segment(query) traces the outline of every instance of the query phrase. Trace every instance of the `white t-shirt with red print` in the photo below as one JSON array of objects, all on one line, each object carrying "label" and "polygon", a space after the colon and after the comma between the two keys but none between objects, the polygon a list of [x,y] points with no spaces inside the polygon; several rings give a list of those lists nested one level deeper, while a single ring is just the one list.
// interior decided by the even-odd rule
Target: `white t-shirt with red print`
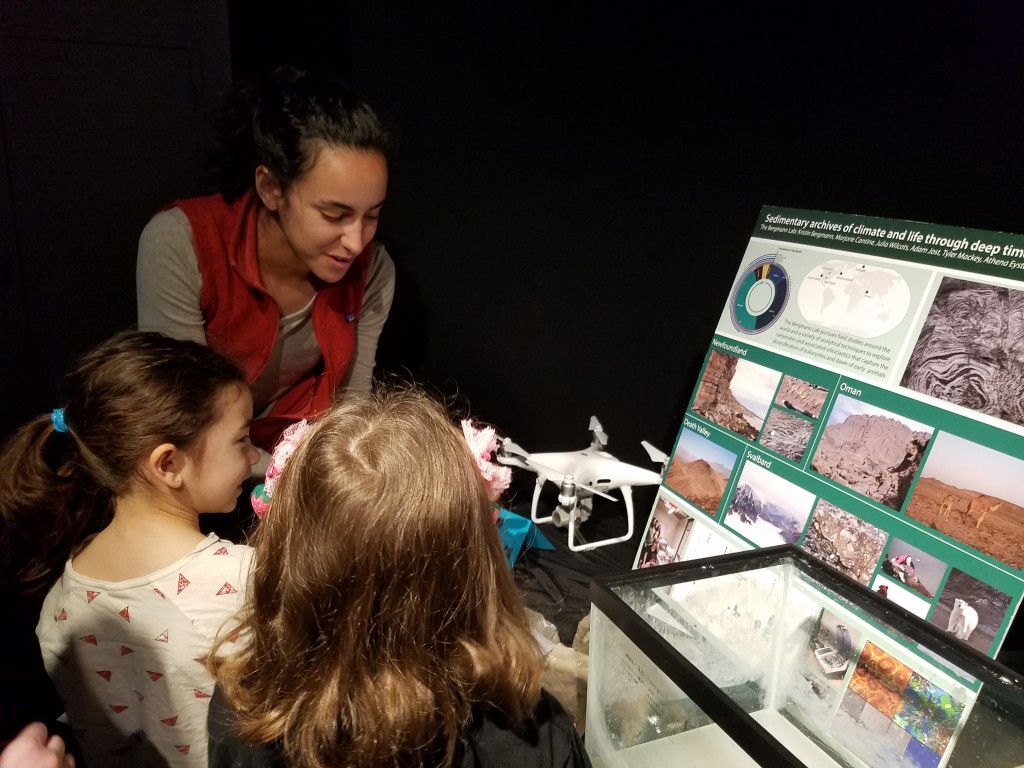
[{"label": "white t-shirt with red print", "polygon": [[120,582],[105,582],[78,575],[69,561],[60,580],[52,587],[44,602],[36,631],[47,669],[65,705],[67,715],[90,766],[207,766],[207,715],[214,682],[201,661],[215,639],[240,609],[251,564],[252,549],[210,535],[179,561],[146,577]]}]

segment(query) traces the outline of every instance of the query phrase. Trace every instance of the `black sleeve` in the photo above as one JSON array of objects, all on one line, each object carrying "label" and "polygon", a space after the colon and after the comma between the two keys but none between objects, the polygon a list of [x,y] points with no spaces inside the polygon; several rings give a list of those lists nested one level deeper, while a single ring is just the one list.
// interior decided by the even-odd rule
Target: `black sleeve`
[{"label": "black sleeve", "polygon": [[566,768],[592,768],[592,764],[584,746],[583,741],[573,723],[571,718],[557,699],[546,691],[542,691],[542,705],[546,705],[550,710],[550,721],[553,731],[561,735],[567,748],[566,758],[563,764]]},{"label": "black sleeve", "polygon": [[234,734],[235,714],[222,698],[219,688],[216,688],[211,700],[208,718],[208,768],[283,768],[284,764],[273,745],[263,744],[252,744],[240,741]]},{"label": "black sleeve", "polygon": [[13,739],[23,727],[34,721],[44,722],[50,733],[59,728],[56,721],[65,710],[46,671],[35,631],[36,623],[39,619],[40,601],[29,601],[18,596],[14,587],[5,580],[0,580],[0,613],[4,618],[4,653],[0,655],[0,744]]},{"label": "black sleeve", "polygon": [[511,726],[503,716],[491,710],[477,711],[472,724],[463,741],[464,750],[457,764],[460,768],[592,768],[590,759],[571,719],[557,699],[543,690],[532,721],[518,728]]},{"label": "black sleeve", "polygon": [[571,750],[565,765],[569,768],[592,768],[592,763],[585,749],[582,739],[573,726],[571,741]]}]

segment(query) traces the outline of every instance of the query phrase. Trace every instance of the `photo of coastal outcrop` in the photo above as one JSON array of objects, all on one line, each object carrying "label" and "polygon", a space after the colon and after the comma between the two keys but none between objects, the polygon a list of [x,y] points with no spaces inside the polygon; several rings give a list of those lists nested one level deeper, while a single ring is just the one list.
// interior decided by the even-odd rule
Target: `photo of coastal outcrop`
[{"label": "photo of coastal outcrop", "polygon": [[942,280],[901,380],[902,386],[963,407],[1020,425],[1024,425],[1024,291],[947,277]]},{"label": "photo of coastal outcrop", "polygon": [[1011,602],[1011,596],[955,568],[951,572],[930,620],[941,629],[957,637],[984,654],[990,654],[996,634],[1005,617]]},{"label": "photo of coastal outcrop", "polygon": [[772,408],[758,440],[760,445],[796,463],[801,461],[805,453],[813,431],[815,423],[806,419],[779,408]]},{"label": "photo of coastal outcrop", "polygon": [[695,394],[692,409],[696,413],[733,432],[751,441],[755,440],[762,427],[770,405],[778,387],[782,373],[757,364],[713,350]]},{"label": "photo of coastal outcrop", "polygon": [[760,547],[798,543],[814,502],[814,495],[751,461],[747,461],[744,465],[731,500],[725,522],[727,526]]},{"label": "photo of coastal outcrop", "polygon": [[729,479],[737,460],[737,454],[718,445],[689,429],[682,429],[665,481],[667,486],[712,516],[716,515]]},{"label": "photo of coastal outcrop", "polygon": [[901,509],[932,435],[932,428],[845,395],[838,395],[828,422],[811,462],[811,467],[824,476],[897,511]]},{"label": "photo of coastal outcrop", "polygon": [[828,393],[828,389],[802,380],[790,375],[784,375],[774,401],[776,405],[784,407],[814,419],[818,418]]},{"label": "photo of coastal outcrop", "polygon": [[923,524],[960,541],[976,550],[1016,568],[1024,567],[1024,486],[1020,481],[1024,474],[1024,461],[946,432],[936,434],[930,453],[906,510],[907,515]]},{"label": "photo of coastal outcrop", "polygon": [[811,555],[865,586],[869,583],[884,548],[888,535],[884,530],[872,525],[827,501],[819,499],[815,507],[811,522],[800,546]]}]

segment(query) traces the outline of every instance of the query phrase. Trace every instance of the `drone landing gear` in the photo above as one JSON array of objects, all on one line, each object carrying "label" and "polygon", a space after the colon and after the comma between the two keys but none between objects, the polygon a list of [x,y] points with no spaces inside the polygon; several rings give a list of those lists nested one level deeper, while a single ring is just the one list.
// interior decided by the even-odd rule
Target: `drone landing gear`
[{"label": "drone landing gear", "polygon": [[589,519],[593,511],[593,496],[579,494],[573,475],[566,475],[559,488],[558,504],[549,516],[543,517],[538,516],[538,503],[545,480],[538,476],[532,501],[531,518],[534,523],[551,523],[559,528],[568,528],[568,545],[570,550],[575,552],[592,550],[602,546],[629,540],[633,533],[633,514],[631,490],[627,485],[621,488],[627,511],[628,528],[625,535],[588,543],[578,531],[579,525]]}]

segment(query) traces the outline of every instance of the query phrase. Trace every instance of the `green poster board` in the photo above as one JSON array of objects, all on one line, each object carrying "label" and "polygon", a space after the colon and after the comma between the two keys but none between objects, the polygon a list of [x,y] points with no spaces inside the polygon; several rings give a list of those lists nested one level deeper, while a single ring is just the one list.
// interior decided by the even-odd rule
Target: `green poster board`
[{"label": "green poster board", "polygon": [[637,556],[638,567],[785,543],[794,543],[832,567],[990,655],[995,655],[1024,596],[1024,269],[1024,236],[824,212],[764,207],[749,242],[705,360]]}]

